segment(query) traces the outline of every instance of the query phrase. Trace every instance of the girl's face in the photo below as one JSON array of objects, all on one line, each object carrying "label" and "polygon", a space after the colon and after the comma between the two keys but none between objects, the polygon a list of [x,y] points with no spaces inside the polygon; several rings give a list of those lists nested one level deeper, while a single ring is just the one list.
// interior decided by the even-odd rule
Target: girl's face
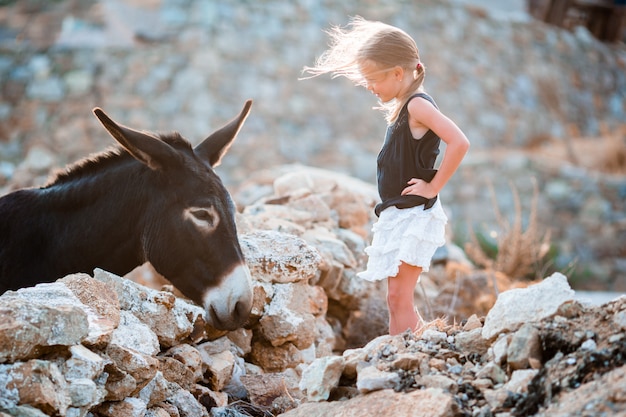
[{"label": "girl's face", "polygon": [[402,85],[402,73],[398,78],[400,67],[395,67],[383,69],[375,63],[371,61],[365,61],[358,67],[363,78],[365,87],[374,94],[384,103],[397,98],[400,93]]}]

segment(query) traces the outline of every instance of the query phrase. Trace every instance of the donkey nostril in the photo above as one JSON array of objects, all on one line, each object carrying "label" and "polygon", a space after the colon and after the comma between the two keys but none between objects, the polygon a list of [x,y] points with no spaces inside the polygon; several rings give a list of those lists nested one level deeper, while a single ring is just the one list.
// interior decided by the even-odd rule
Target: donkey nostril
[{"label": "donkey nostril", "polygon": [[235,310],[235,316],[241,321],[247,321],[248,317],[248,316],[250,312],[246,303],[239,301],[237,303],[236,301],[234,312]]},{"label": "donkey nostril", "polygon": [[243,315],[244,312],[242,310],[242,303],[238,301],[239,302],[236,302],[234,309],[235,316],[239,318]]},{"label": "donkey nostril", "polygon": [[208,313],[210,316],[210,320],[213,324],[213,327],[218,327],[222,325],[222,322],[218,314],[213,306],[210,306]]}]

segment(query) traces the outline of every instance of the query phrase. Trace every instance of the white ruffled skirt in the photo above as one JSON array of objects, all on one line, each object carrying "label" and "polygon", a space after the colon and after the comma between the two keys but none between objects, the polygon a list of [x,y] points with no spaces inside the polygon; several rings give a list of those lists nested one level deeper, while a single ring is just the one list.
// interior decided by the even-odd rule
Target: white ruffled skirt
[{"label": "white ruffled skirt", "polygon": [[372,227],[373,237],[371,245],[364,250],[369,257],[366,270],[357,274],[361,278],[370,281],[376,281],[397,275],[401,262],[416,266],[422,267],[423,272],[427,272],[432,258],[437,248],[445,244],[445,227],[448,219],[438,198],[436,202],[430,209],[424,210],[423,205],[405,209],[399,209],[393,206],[386,208],[380,215],[379,219]]}]

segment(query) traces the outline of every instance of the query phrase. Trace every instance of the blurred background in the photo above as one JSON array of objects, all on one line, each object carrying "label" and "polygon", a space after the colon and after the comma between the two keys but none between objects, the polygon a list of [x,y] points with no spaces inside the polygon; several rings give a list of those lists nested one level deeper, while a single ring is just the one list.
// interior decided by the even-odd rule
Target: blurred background
[{"label": "blurred background", "polygon": [[236,114],[248,97],[254,100],[252,112],[233,147],[217,170],[240,207],[252,203],[251,194],[237,192],[262,171],[286,164],[308,165],[344,173],[375,184],[375,161],[386,127],[373,95],[364,89],[353,87],[347,80],[324,77],[300,81],[301,71],[326,49],[325,29],[332,25],[344,25],[355,15],[396,25],[414,37],[427,70],[426,87],[445,113],[466,132],[473,146],[462,167],[441,195],[450,217],[450,240],[460,247],[478,246],[484,259],[475,254],[473,261],[487,268],[511,245],[525,245],[535,267],[529,272],[510,267],[506,274],[537,278],[555,270],[567,274],[574,288],[626,292],[626,49],[624,45],[624,6],[612,1],[502,0],[341,0],[229,0],[0,0],[0,195],[20,187],[43,185],[51,171],[114,144],[90,111],[98,105],[119,122],[135,128],[152,131],[177,131],[195,144]]}]

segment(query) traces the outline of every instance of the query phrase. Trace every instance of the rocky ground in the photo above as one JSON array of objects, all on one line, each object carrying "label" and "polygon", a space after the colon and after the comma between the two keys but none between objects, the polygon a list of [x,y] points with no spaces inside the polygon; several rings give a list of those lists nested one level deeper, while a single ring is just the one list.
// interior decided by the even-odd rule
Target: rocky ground
[{"label": "rocky ground", "polygon": [[[452,243],[423,279],[415,297],[428,323],[418,332],[386,337],[385,287],[355,279],[355,273],[363,268],[363,248],[367,241],[376,189],[367,183],[329,171],[291,166],[259,174],[259,184],[252,189],[261,196],[237,216],[240,240],[254,280],[254,304],[248,324],[242,329],[226,333],[205,327],[202,309],[176,296],[176,291],[146,264],[124,279],[98,269],[92,276],[79,274],[0,296],[0,416],[159,416],[263,417],[392,415],[397,416],[607,416],[626,415],[626,297],[598,305],[580,302],[564,275],[557,273],[535,283],[513,281],[494,272],[475,269]],[[450,288],[456,288],[457,297],[450,298]]]}]

